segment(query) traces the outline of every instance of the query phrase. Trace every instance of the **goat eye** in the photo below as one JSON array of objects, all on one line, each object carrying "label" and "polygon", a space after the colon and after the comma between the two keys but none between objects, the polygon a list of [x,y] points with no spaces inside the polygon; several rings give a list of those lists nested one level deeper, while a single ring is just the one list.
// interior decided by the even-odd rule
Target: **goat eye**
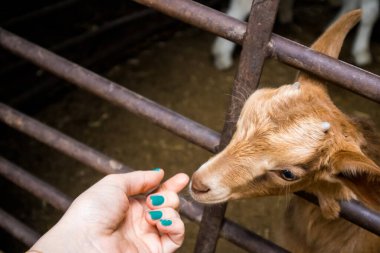
[{"label": "goat eye", "polygon": [[292,181],[298,179],[297,176],[295,176],[290,170],[284,169],[286,170],[282,170],[281,173],[282,178],[288,181]]}]

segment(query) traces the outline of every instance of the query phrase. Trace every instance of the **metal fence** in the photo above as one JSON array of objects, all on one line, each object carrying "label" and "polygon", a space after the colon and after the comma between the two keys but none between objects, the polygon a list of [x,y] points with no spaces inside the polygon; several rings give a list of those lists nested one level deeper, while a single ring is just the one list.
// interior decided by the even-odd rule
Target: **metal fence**
[{"label": "metal fence", "polygon": [[[0,28],[0,46],[65,80],[130,111],[191,142],[202,147],[211,152],[216,153],[223,149],[230,141],[242,104],[235,96],[240,90],[252,92],[257,88],[265,59],[270,57],[302,70],[307,71],[380,103],[380,77],[340,61],[313,51],[306,47],[271,33],[277,10],[279,0],[254,0],[248,23],[236,20],[210,8],[193,1],[183,0],[136,0],[136,1],[173,17],[242,45],[239,67],[233,86],[231,105],[227,114],[223,130],[220,134],[92,72],[10,32]],[[226,204],[205,207],[181,198],[181,214],[195,222],[200,223],[200,228],[194,252],[214,252],[220,236],[251,252],[287,252],[286,250],[225,218]],[[131,168],[29,117],[0,102],[0,121],[103,173],[117,173],[131,171]],[[0,157],[0,173],[4,177],[60,210],[65,211],[72,201],[68,196],[5,159]],[[356,202],[343,201],[341,205],[341,217],[346,219],[380,236],[380,215]],[[40,236],[10,215],[0,209],[0,226],[26,244],[31,245]],[[316,198],[305,193],[297,194],[317,204]]]}]

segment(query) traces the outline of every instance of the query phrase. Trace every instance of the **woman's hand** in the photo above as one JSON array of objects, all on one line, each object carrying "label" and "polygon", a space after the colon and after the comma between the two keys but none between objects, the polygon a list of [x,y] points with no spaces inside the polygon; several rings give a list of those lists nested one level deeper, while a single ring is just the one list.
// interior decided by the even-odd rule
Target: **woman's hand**
[{"label": "woman's hand", "polygon": [[[139,171],[123,174],[115,174],[107,176],[79,196],[73,203],[60,221],[35,244],[32,249],[43,253],[56,252],[155,252],[173,252],[181,246],[184,238],[184,225],[176,209],[179,205],[179,199],[177,193],[187,185],[189,178],[183,173],[175,175],[160,186],[159,185],[164,176],[162,169],[151,171]],[[155,193],[145,197],[135,196],[152,190],[159,187]]]}]

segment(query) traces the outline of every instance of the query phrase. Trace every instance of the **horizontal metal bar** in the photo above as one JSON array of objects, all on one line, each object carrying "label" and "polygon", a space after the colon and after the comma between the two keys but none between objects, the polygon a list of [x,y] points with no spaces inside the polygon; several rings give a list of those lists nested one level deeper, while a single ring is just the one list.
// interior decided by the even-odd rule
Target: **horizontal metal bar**
[{"label": "horizontal metal bar", "polygon": [[[103,25],[97,29],[84,33],[53,46],[49,48],[49,50],[57,52],[61,51],[83,42],[89,40],[102,34],[108,32],[113,29],[115,29],[129,22],[135,21],[147,17],[157,12],[151,9],[147,9],[135,13],[129,14],[108,22]],[[6,74],[18,68],[25,66],[28,62],[22,59],[9,66],[5,66],[4,68],[0,69],[0,75]]]},{"label": "horizontal metal bar", "polygon": [[24,15],[13,18],[9,20],[2,24],[0,25],[5,26],[11,26],[21,22],[24,22],[34,18],[49,14],[49,13],[60,10],[60,9],[65,8],[82,0],[67,0],[65,1],[61,1],[57,3],[40,8],[32,12],[30,12]]},{"label": "horizontal metal bar", "polygon": [[70,205],[72,201],[70,198],[63,194],[55,188],[36,177],[26,171],[15,165],[0,156],[0,175],[1,175],[20,187],[29,191],[33,193],[37,197],[46,201],[50,204],[57,209],[65,211]]},{"label": "horizontal metal bar", "polygon": [[173,111],[135,93],[80,66],[69,61],[45,49],[23,39],[1,28],[0,29],[0,45],[14,53],[30,61],[44,69],[72,83],[97,95],[138,115],[141,116],[191,142],[196,144],[214,153],[218,143],[219,135],[218,133],[199,124]]},{"label": "horizontal metal bar", "polygon": [[132,170],[121,163],[97,151],[86,145],[77,141],[70,137],[23,114],[0,102],[0,120],[10,126],[40,141],[89,166],[97,170],[102,173],[116,173],[132,171]]},{"label": "horizontal metal bar", "polygon": [[[380,77],[376,75],[346,63],[316,52],[293,41],[284,38],[272,33],[272,37],[268,45],[269,56],[287,64],[306,71],[312,72],[317,76],[340,85],[345,88],[380,103]],[[241,45],[246,31],[246,22],[237,20],[213,9],[193,1],[181,0],[171,1],[173,0],[134,0],[137,2],[155,9],[180,20],[225,38]]]},{"label": "horizontal metal bar", "polygon": [[134,0],[134,1],[159,11],[167,15],[189,24],[230,40],[238,44],[242,44],[246,30],[246,23],[235,19],[226,15],[223,13],[194,1],[180,0],[173,1],[171,0]]},{"label": "horizontal metal bar", "polygon": [[[380,236],[380,213],[367,208],[357,201],[340,201],[340,208],[341,206],[340,216],[347,220],[348,220],[355,224],[359,225],[365,229],[374,233]],[[304,192],[298,192],[295,194],[319,206],[318,199],[314,195]]]},{"label": "horizontal metal bar", "polygon": [[[50,204],[63,212],[67,210],[73,200],[56,188],[41,180],[32,175],[23,169],[1,157],[0,158],[0,174],[19,186],[33,194],[33,195],[46,201]],[[240,240],[237,238],[242,238],[247,239],[247,242],[242,241],[241,247],[252,252],[262,252],[254,250],[257,245],[263,245],[264,249],[268,249],[264,252],[277,252],[281,253],[286,251],[271,251],[271,249],[277,249],[276,245],[260,237],[247,229],[242,228],[228,220],[225,220],[220,235],[229,240]],[[191,220],[199,224],[201,219],[204,207],[197,203],[188,200],[180,196],[180,213]],[[1,212],[0,214],[0,224],[1,222]]]},{"label": "horizontal metal bar", "polygon": [[297,43],[284,38],[273,33],[269,48],[271,57],[302,70],[310,72],[326,80],[331,81],[347,89],[363,96],[377,102],[380,102],[380,77],[374,74],[342,61],[333,58],[312,50],[309,48]]},{"label": "horizontal metal bar", "polygon": [[40,237],[40,236],[37,232],[33,230],[11,215],[6,212],[2,209],[0,209],[0,227],[22,242],[29,247],[33,245]]},{"label": "horizontal metal bar", "polygon": [[[261,252],[270,253],[287,253],[290,252],[280,247],[272,242],[261,237],[244,228],[242,228],[237,224],[232,221],[224,222],[221,229],[221,233],[222,237],[226,238],[231,242],[237,245],[250,252],[263,253]],[[235,232],[237,228],[240,228],[239,233]]]}]

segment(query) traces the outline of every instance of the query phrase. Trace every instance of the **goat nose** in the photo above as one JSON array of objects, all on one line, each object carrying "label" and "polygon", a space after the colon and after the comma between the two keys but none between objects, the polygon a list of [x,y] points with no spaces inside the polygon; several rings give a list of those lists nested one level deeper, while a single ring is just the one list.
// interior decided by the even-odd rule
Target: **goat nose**
[{"label": "goat nose", "polygon": [[208,186],[201,182],[201,180],[192,180],[191,189],[194,193],[201,194],[206,193],[210,191],[210,188]]}]

